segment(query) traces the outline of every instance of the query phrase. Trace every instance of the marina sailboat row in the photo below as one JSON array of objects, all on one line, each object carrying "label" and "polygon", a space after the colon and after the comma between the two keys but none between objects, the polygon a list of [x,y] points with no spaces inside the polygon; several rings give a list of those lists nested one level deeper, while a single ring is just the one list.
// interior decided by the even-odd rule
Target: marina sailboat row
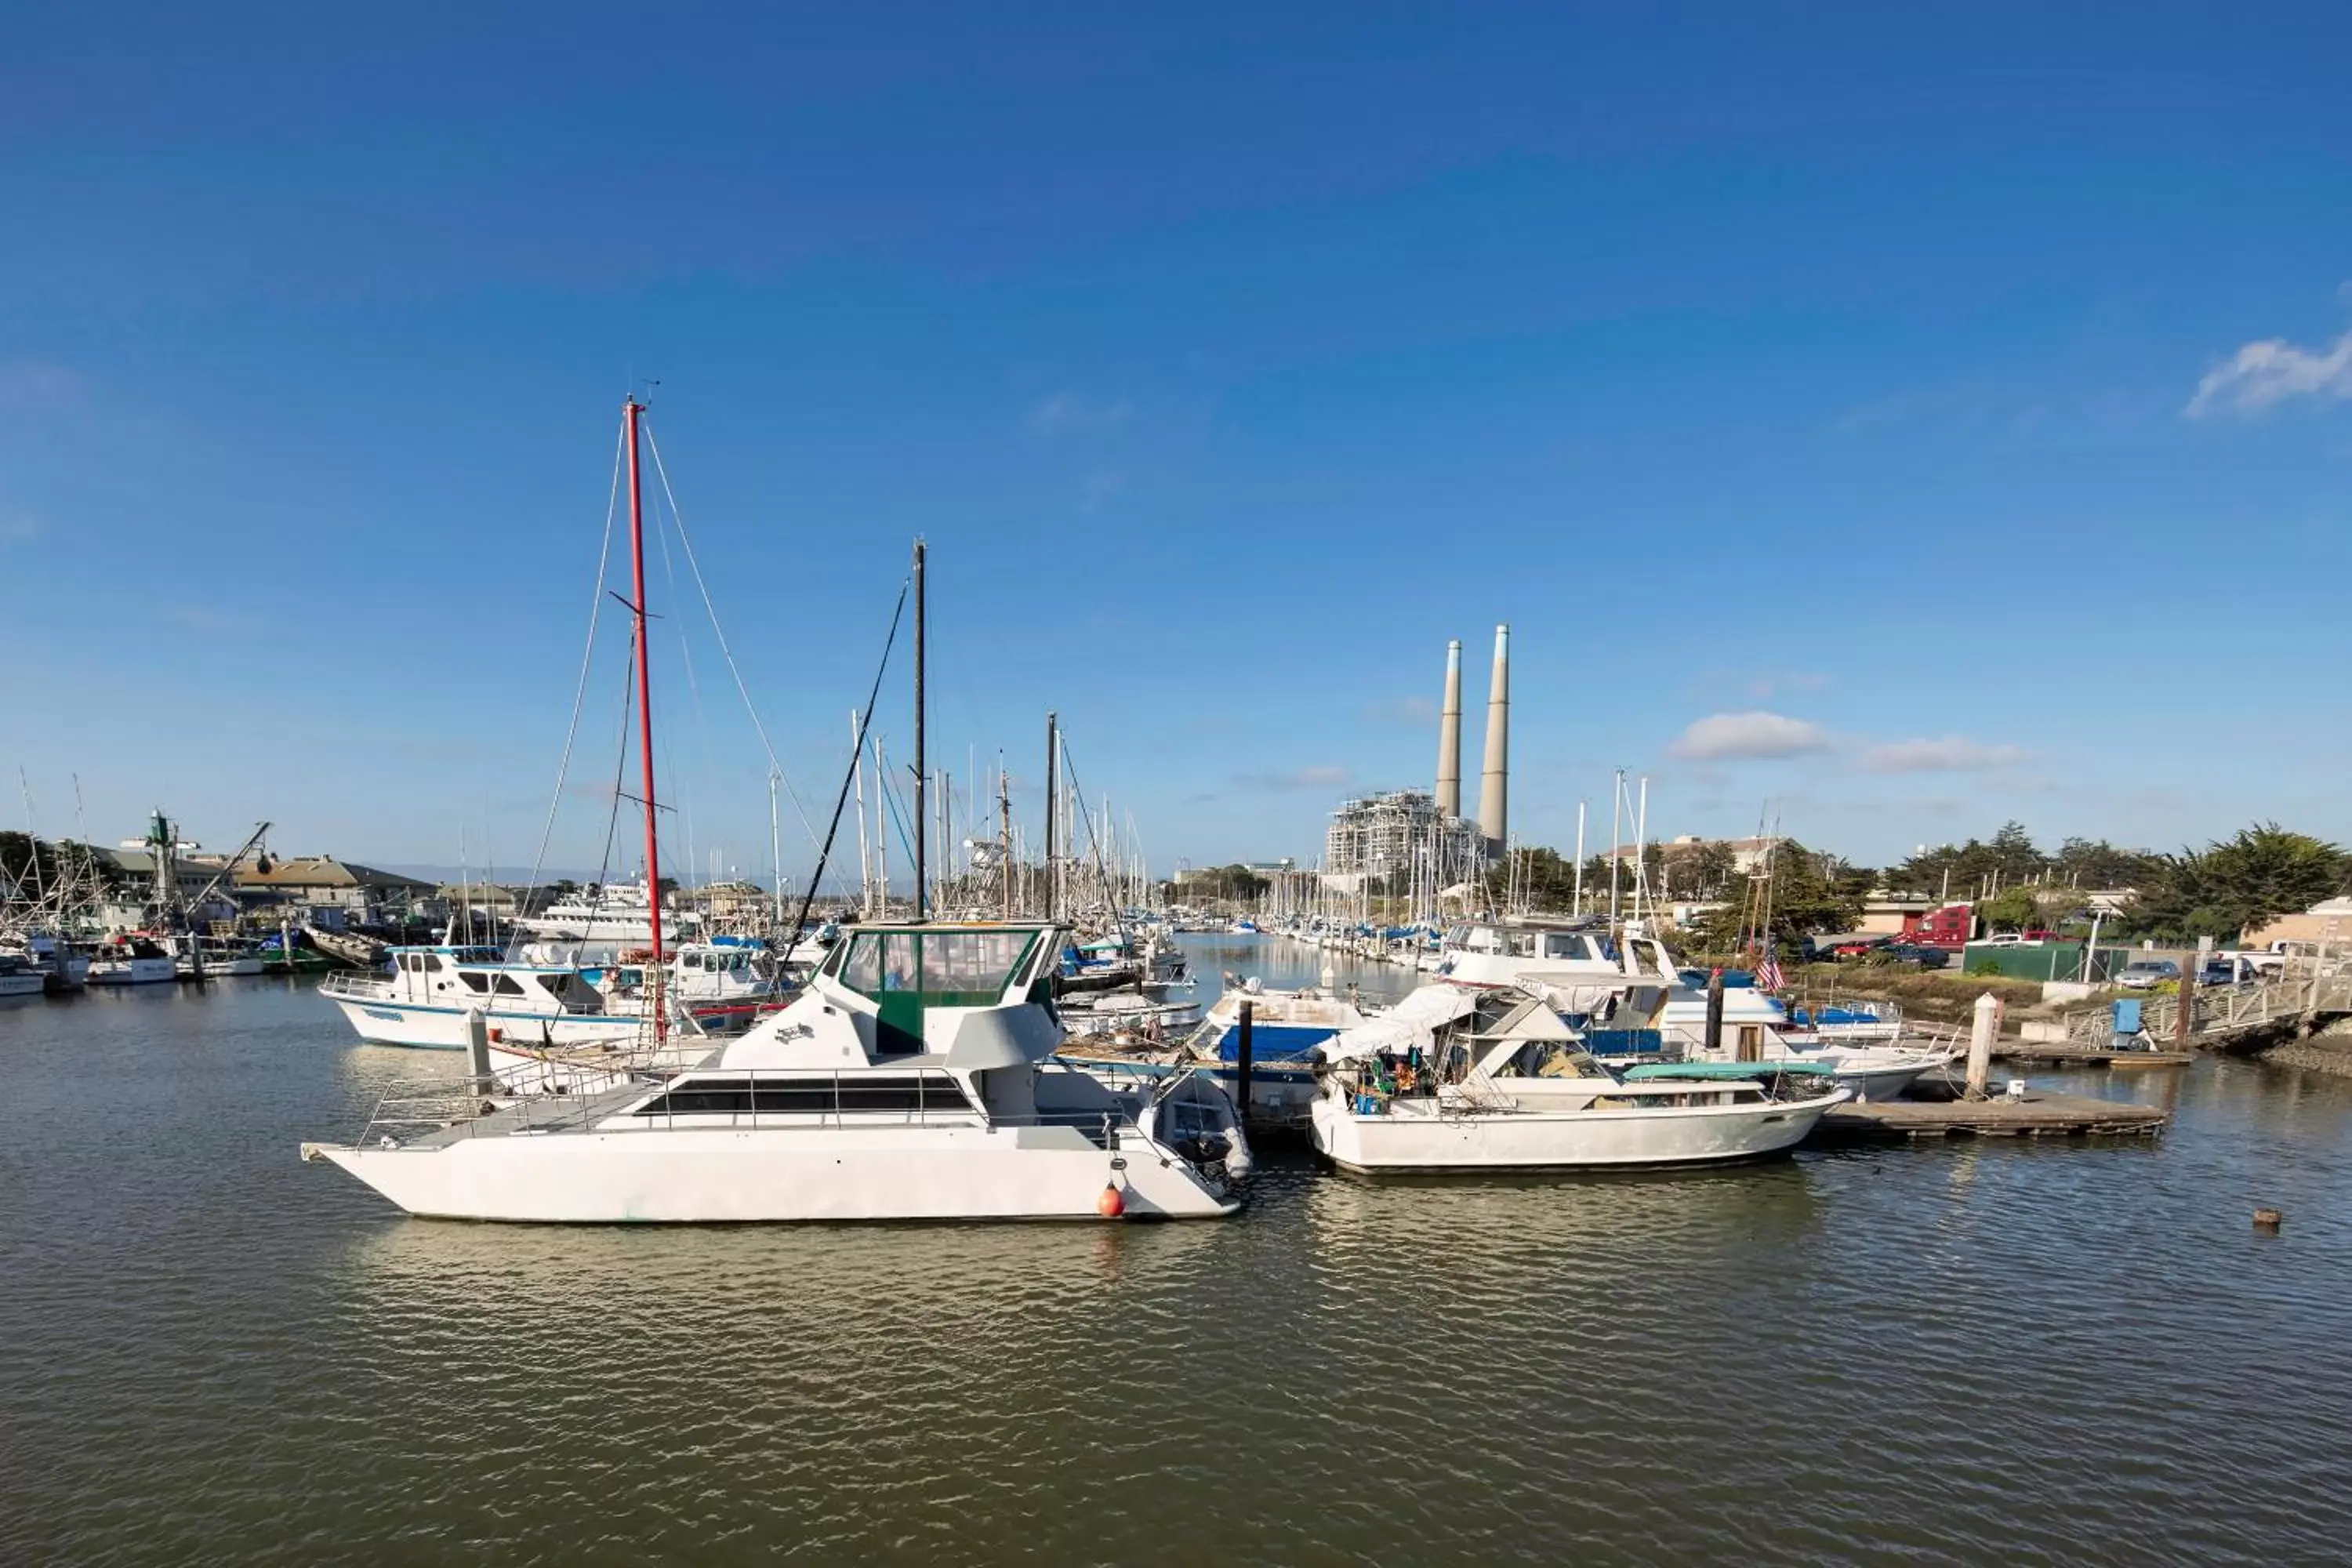
[{"label": "marina sailboat row", "polygon": [[[642,881],[601,884],[521,922],[513,948],[451,942],[394,947],[378,970],[332,975],[319,987],[364,1041],[465,1051],[467,1072],[386,1098],[354,1142],[305,1143],[304,1157],[334,1164],[412,1214],[495,1220],[610,1222],[947,1218],[1214,1217],[1234,1212],[1252,1159],[1244,1123],[1258,1113],[1305,1130],[1325,1160],[1361,1172],[1539,1171],[1721,1163],[1785,1152],[1837,1103],[1893,1089],[1934,1064],[1877,1038],[1801,1027],[1769,998],[1700,993],[1639,923],[1469,920],[1444,933],[1428,984],[1392,1007],[1235,981],[1202,1017],[1185,959],[1162,931],[1136,931],[1117,903],[1125,874],[1099,878],[1109,928],[1079,939],[1050,907],[1044,920],[939,921],[927,904],[924,551],[919,542],[909,581],[914,607],[913,921],[866,919],[826,945],[799,947],[808,913],[779,926],[774,951],[707,937],[663,899],[647,626],[639,402],[624,404],[638,802],[645,820]],[[1064,844],[1075,802],[1056,721],[1049,717],[1046,844]],[[872,700],[851,735],[861,813]],[[1013,886],[1010,829],[993,866],[1009,915]],[[813,973],[786,975],[794,954],[815,958]],[[1045,876],[1049,901],[1071,883]]]}]

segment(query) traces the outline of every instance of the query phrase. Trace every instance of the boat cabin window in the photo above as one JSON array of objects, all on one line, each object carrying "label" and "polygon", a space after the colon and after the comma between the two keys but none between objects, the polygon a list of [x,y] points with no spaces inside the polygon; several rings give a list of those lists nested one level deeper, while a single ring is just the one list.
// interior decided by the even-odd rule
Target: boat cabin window
[{"label": "boat cabin window", "polygon": [[1508,952],[1515,957],[1535,957],[1538,953],[1538,932],[1513,932],[1508,937]]},{"label": "boat cabin window", "polygon": [[928,1072],[901,1076],[856,1075],[837,1079],[688,1079],[637,1109],[638,1117],[787,1112],[824,1116],[865,1114],[969,1114],[973,1108],[958,1082],[945,1072]]},{"label": "boat cabin window", "polygon": [[1460,950],[1468,952],[1496,953],[1507,951],[1502,931],[1496,927],[1481,925],[1464,925],[1454,928],[1447,940]]},{"label": "boat cabin window", "polygon": [[1551,959],[1589,960],[1594,956],[1590,938],[1570,932],[1551,932],[1545,935],[1545,956]]},{"label": "boat cabin window", "polygon": [[850,938],[836,974],[845,986],[871,998],[910,994],[928,1005],[989,1005],[999,1000],[1034,942],[1036,933],[1024,931],[866,931]]}]

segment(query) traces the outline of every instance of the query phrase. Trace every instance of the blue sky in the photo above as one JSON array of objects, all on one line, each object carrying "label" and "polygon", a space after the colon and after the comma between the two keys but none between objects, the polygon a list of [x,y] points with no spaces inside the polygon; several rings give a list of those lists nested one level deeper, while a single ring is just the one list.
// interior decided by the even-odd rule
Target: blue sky
[{"label": "blue sky", "polygon": [[[2337,6],[1977,7],[1946,19],[1881,5],[676,8],[406,6],[371,16],[237,7],[65,6],[15,18],[2,53],[0,371],[0,764],[26,773],[45,829],[69,830],[77,774],[94,837],[130,834],[154,801],[210,843],[272,817],[276,847],[392,861],[529,860],[554,784],[594,578],[621,395],[655,377],[654,425],[730,637],[794,786],[821,826],[913,534],[933,552],[934,748],[958,769],[1004,746],[1031,816],[1044,711],[1061,710],[1082,781],[1135,824],[1158,865],[1318,852],[1325,812],[1346,790],[1427,782],[1445,639],[1465,640],[1474,775],[1492,626],[1514,626],[1514,829],[1562,844],[1616,765],[1650,775],[1656,831],[1743,833],[1769,798],[1786,830],[1870,862],[2003,822],[2169,847],[2266,817],[2352,839],[2344,548],[2352,457],[2352,98],[2339,88],[2352,24]],[[684,580],[654,570],[664,763],[692,811],[696,864],[765,865],[766,764]],[[593,863],[618,721],[618,647],[605,648],[551,858]],[[880,724],[903,755],[908,701],[897,678]]]}]

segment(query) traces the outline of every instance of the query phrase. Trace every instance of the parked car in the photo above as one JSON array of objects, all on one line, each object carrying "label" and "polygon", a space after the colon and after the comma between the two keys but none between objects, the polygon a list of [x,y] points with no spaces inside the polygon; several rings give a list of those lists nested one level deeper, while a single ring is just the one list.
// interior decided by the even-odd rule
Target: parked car
[{"label": "parked car", "polygon": [[1881,950],[1888,958],[1928,970],[1948,967],[1951,956],[1947,950],[1936,946],[1912,943],[1896,943]]},{"label": "parked car", "polygon": [[2242,956],[2231,955],[2210,958],[2200,967],[2198,982],[2200,987],[2232,986],[2253,984],[2262,977],[2254,963]]},{"label": "parked car", "polygon": [[2142,960],[2130,963],[2116,979],[2116,984],[2121,987],[2134,989],[2148,989],[2180,978],[2179,965],[2172,960]]}]

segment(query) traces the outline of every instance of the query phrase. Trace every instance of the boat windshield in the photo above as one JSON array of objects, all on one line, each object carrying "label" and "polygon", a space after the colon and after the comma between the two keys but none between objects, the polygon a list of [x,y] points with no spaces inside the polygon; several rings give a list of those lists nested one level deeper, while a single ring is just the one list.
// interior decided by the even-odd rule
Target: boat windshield
[{"label": "boat windshield", "polygon": [[848,939],[836,973],[843,985],[876,1000],[887,994],[915,994],[930,1005],[992,1005],[1000,1000],[1029,953],[1038,933],[1029,931],[861,931]]},{"label": "boat windshield", "polygon": [[1614,1078],[1614,1074],[1586,1051],[1575,1046],[1557,1041],[1534,1041],[1525,1045],[1491,1073],[1495,1078],[1584,1079],[1589,1078]]}]

